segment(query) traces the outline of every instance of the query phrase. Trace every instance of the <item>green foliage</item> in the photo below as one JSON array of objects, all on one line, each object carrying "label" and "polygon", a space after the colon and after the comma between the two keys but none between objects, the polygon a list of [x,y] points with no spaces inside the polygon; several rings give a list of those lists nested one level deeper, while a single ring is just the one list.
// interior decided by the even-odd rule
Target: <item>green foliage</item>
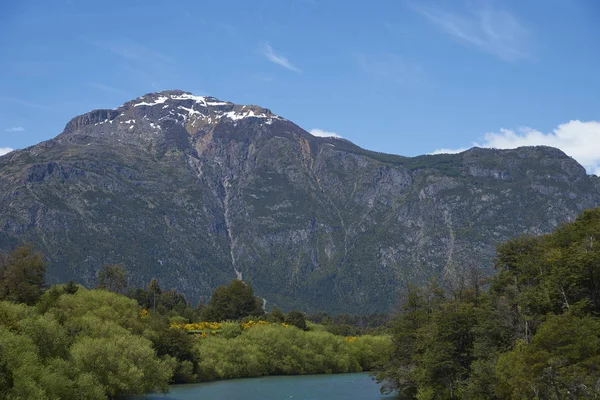
[{"label": "green foliage", "polygon": [[380,370],[388,362],[393,350],[393,344],[389,336],[385,336],[363,335],[364,336],[353,337],[349,343],[350,351],[361,367],[362,371],[367,371]]},{"label": "green foliage", "polygon": [[123,265],[119,264],[109,265],[104,266],[102,270],[98,274],[97,280],[98,282],[97,288],[102,289],[117,293],[124,294],[126,290],[127,286],[127,274]]},{"label": "green foliage", "polygon": [[152,279],[149,283],[146,289],[138,288],[129,290],[128,297],[135,299],[141,307],[151,311],[162,315],[181,316],[188,319],[196,319],[198,315],[197,310],[194,310],[182,294],[173,290],[163,291],[157,279]]},{"label": "green foliage", "polygon": [[44,278],[46,263],[42,255],[33,251],[33,245],[27,244],[17,247],[12,253],[5,255],[0,253],[0,300],[6,300],[25,303],[29,305],[35,304],[43,292]]},{"label": "green foliage", "polygon": [[433,389],[438,398],[453,398],[453,393],[457,391],[460,385],[468,376],[469,368],[472,361],[473,343],[474,339],[471,330],[475,322],[475,317],[472,305],[458,302],[449,302],[443,304],[432,313],[430,322],[425,331],[420,332],[416,346],[416,354],[414,358],[418,366],[416,370],[412,373],[417,387]]},{"label": "green foliage", "polygon": [[64,285],[63,291],[68,294],[75,294],[79,288],[71,279],[65,286]]},{"label": "green foliage", "polygon": [[129,395],[143,393],[150,391],[165,391],[174,369],[176,363],[171,359],[158,359],[149,341],[142,337],[129,334],[120,334],[109,338],[82,337],[74,343],[70,350],[74,366],[83,373],[88,373],[95,377],[98,382],[106,388],[106,394],[110,397]]},{"label": "green foliage", "polygon": [[172,378],[173,382],[178,383],[193,382],[197,377],[196,373],[198,365],[194,348],[195,341],[192,336],[188,335],[186,331],[178,329],[170,329],[167,321],[157,315],[153,315],[148,323],[151,330],[145,332],[145,336],[152,341],[153,347],[156,351],[159,357],[163,357],[168,356],[173,358],[176,363],[174,374]]},{"label": "green foliage", "polygon": [[220,336],[209,337],[199,340],[195,348],[198,354],[200,378],[206,380],[261,376],[267,375],[332,373],[365,371],[387,362],[392,345],[389,337],[368,337],[351,340],[325,332],[306,332],[291,326],[285,327],[279,324],[255,326],[230,339]]},{"label": "green foliage", "polygon": [[[142,296],[136,300],[105,290],[90,290],[71,284],[53,286],[42,295],[35,306],[0,300],[0,398],[15,399],[105,399],[166,390],[169,383],[181,383],[214,379],[277,374],[331,373],[368,370],[387,363],[392,346],[389,337],[339,337],[323,330],[307,332],[281,322],[286,317],[281,311],[272,313],[273,323],[267,326],[265,322],[225,322],[217,324],[219,333],[191,334],[175,326],[191,322],[186,316],[176,315],[180,296],[172,291],[164,291],[155,280],[144,290],[130,292]],[[227,295],[237,304],[236,311],[262,312],[249,286],[235,281],[227,290]],[[150,313],[137,302],[149,298],[148,293],[159,296],[161,305]],[[292,319],[305,318],[301,312],[290,313]],[[184,300],[183,312],[191,309]],[[212,306],[221,304],[218,296]]]},{"label": "green foliage", "polygon": [[25,336],[9,331],[5,326],[0,326],[0,360],[2,360],[2,376],[1,380],[5,382],[5,386],[0,388],[0,392],[7,394],[7,398],[14,397],[22,399],[33,398],[43,398],[44,391],[40,383],[40,379],[42,372],[40,365],[36,347],[30,339]]},{"label": "green foliage", "polygon": [[35,309],[24,304],[17,304],[5,301],[0,301],[0,324],[6,327],[11,330],[17,330],[21,321],[25,319],[30,318],[36,315]]},{"label": "green foliage", "polygon": [[[0,398],[19,399],[102,399],[129,394],[135,394],[166,389],[178,365],[177,360],[169,355],[159,358],[151,341],[138,334],[145,329],[139,315],[139,307],[135,301],[111,292],[78,288],[74,295],[60,286],[49,289],[40,300],[45,306],[30,307],[0,300]],[[185,364],[180,372],[187,375],[189,365]]]},{"label": "green foliage", "polygon": [[54,285],[44,292],[36,304],[36,308],[42,313],[44,313],[51,309],[56,303],[62,294],[75,294],[79,290],[80,286],[75,284],[71,281],[64,285]]},{"label": "green foliage", "polygon": [[266,319],[268,322],[281,323],[285,322],[285,318],[286,318],[285,314],[282,312],[280,308],[277,307],[267,314]]},{"label": "green foliage", "polygon": [[221,337],[228,339],[232,339],[242,334],[242,328],[239,323],[231,322],[223,322],[221,325]]},{"label": "green foliage", "polygon": [[152,279],[149,283],[146,290],[149,295],[160,295],[162,292],[162,290],[157,279]]},{"label": "green foliage", "polygon": [[87,320],[95,317],[98,320],[106,323],[111,322],[128,330],[141,331],[141,323],[139,319],[139,307],[135,301],[126,297],[102,290],[89,290],[81,288],[73,295],[61,295],[56,304],[49,312],[53,313],[61,323],[73,332],[79,331]]},{"label": "green foliage", "polygon": [[35,315],[21,320],[19,324],[19,332],[30,338],[38,349],[39,356],[43,360],[48,360],[54,358],[67,358],[68,354],[67,350],[71,343],[71,339],[68,335],[66,328],[60,324],[52,314],[45,314],[41,315]]},{"label": "green foliage", "polygon": [[285,319],[286,323],[297,327],[298,328],[303,330],[307,330],[306,320],[304,315],[302,312],[295,310],[291,310],[293,311],[290,311]]},{"label": "green foliage", "polygon": [[538,237],[521,237],[510,240],[498,247],[496,261],[497,275],[492,279],[488,293],[477,294],[481,284],[472,279],[465,279],[471,286],[449,297],[439,288],[411,289],[393,324],[394,351],[391,360],[377,377],[409,398],[424,399],[558,399],[600,398],[600,310],[599,305],[600,285],[600,209],[587,210],[572,223],[561,227],[551,234]]},{"label": "green foliage", "polygon": [[499,379],[498,392],[504,399],[542,399],[557,400],[571,398],[598,398],[600,394],[600,319],[592,317],[578,317],[568,313],[560,316],[553,316],[540,326],[531,343],[519,342],[515,349],[501,356],[497,365],[497,372]]},{"label": "green foliage", "polygon": [[363,315],[354,315],[346,314],[330,315],[326,313],[317,313],[306,316],[307,320],[311,321],[323,326],[328,331],[334,334],[342,336],[356,336],[368,334],[372,335],[375,334],[380,335],[388,333],[388,324],[390,320],[390,315],[386,313],[382,313]]},{"label": "green foliage", "polygon": [[230,284],[217,287],[213,293],[209,304],[202,313],[205,320],[215,321],[238,320],[248,316],[259,316],[264,314],[262,303],[260,299],[254,296],[252,287],[240,280],[233,280]]}]

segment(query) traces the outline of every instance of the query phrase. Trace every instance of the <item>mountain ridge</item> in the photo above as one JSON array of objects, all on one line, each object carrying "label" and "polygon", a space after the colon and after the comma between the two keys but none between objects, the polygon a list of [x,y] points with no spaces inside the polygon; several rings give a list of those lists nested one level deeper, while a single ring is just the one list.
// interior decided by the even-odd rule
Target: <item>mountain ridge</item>
[{"label": "mountain ridge", "polygon": [[311,311],[368,312],[389,310],[395,302],[397,289],[410,282],[421,282],[432,276],[455,281],[473,264],[489,272],[496,244],[517,234],[540,234],[574,218],[582,210],[600,204],[600,186],[597,177],[589,177],[581,165],[556,148],[530,147],[507,150],[473,148],[461,153],[408,157],[368,151],[344,139],[315,137],[287,119],[259,106],[241,105],[177,90],[145,94],[112,110],[94,110],[71,119],[61,134],[50,140],[0,157],[0,249],[6,250],[21,240],[34,241],[49,258],[48,278],[52,283],[72,279],[93,286],[97,271],[105,264],[124,263],[130,272],[131,284],[140,286],[157,276],[162,286],[183,291],[192,301],[206,300],[214,287],[237,277],[251,281],[257,294],[265,298],[268,304]]}]

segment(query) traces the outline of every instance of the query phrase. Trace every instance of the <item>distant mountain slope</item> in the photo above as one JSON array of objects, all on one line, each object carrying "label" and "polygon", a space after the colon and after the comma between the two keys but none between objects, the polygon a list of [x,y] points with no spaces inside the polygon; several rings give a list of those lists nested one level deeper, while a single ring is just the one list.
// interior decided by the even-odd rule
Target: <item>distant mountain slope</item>
[{"label": "distant mountain slope", "polygon": [[371,152],[342,139],[314,137],[290,121],[257,106],[242,106],[175,90],[145,95],[114,110],[96,110],[72,119],[57,138],[0,157],[0,249],[7,250],[22,240],[34,241],[49,258],[48,280],[54,282],[72,279],[93,286],[97,270],[108,263],[125,263],[133,285],[143,285],[156,276],[163,287],[181,289],[191,300],[207,300],[213,288],[238,276],[252,283],[257,294],[282,307],[337,312],[368,312],[388,310],[395,302],[397,288],[409,282],[418,282],[437,275],[449,280],[471,265],[490,268],[496,244],[521,233],[544,233],[573,218],[584,209],[600,204],[600,183],[571,158],[555,148],[539,147],[499,150],[475,148],[459,154],[422,156],[411,158]]}]

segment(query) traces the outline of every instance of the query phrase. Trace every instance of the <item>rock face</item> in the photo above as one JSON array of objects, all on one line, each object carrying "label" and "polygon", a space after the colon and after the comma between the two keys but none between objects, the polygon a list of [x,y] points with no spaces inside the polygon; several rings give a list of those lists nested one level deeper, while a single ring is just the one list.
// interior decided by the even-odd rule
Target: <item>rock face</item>
[{"label": "rock face", "polygon": [[272,305],[314,311],[363,313],[388,310],[395,304],[398,287],[434,276],[452,280],[468,267],[491,268],[495,245],[515,235],[546,233],[586,209],[600,204],[600,183],[571,158],[555,148],[533,147],[512,150],[472,149],[459,154],[409,158],[367,151],[341,139],[314,137],[295,124],[260,107],[240,105],[178,91],[167,91],[143,96],[114,110],[97,110],[72,119],[57,138],[0,157],[0,250],[8,250],[23,240],[34,242],[49,258],[48,281],[57,282],[71,279],[93,286],[97,271],[105,264],[125,263],[132,285],[145,285],[151,278],[158,277],[162,287],[181,290],[193,301],[207,301],[213,288],[238,276],[252,283],[256,293]]}]

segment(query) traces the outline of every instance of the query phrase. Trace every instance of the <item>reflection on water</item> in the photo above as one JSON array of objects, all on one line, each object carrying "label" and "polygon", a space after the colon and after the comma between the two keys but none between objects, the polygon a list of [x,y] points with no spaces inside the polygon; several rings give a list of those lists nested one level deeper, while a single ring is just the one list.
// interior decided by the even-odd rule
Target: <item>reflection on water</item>
[{"label": "reflection on water", "polygon": [[200,384],[172,385],[170,392],[164,395],[148,395],[136,399],[166,399],[189,400],[195,399],[226,400],[282,400],[286,399],[301,400],[363,400],[398,399],[392,395],[380,395],[379,386],[366,372],[359,374],[318,375],[300,376],[280,376],[220,381]]}]

